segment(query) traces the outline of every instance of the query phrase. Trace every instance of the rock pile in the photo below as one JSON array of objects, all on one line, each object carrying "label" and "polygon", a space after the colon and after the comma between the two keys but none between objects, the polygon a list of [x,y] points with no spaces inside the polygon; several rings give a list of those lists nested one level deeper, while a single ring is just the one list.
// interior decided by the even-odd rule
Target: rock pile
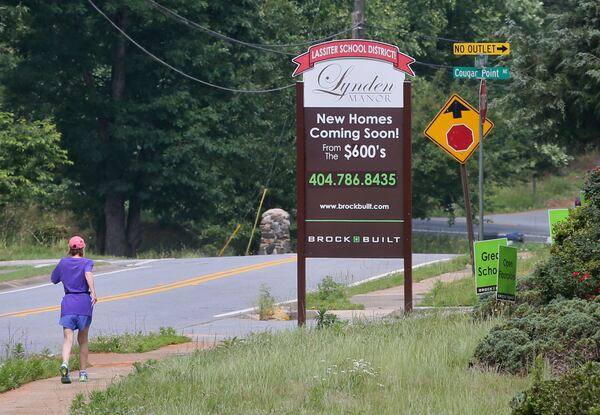
[{"label": "rock pile", "polygon": [[262,214],[260,227],[261,233],[261,237],[260,246],[258,254],[261,255],[282,254],[291,252],[290,235],[290,214],[281,209],[270,209]]}]

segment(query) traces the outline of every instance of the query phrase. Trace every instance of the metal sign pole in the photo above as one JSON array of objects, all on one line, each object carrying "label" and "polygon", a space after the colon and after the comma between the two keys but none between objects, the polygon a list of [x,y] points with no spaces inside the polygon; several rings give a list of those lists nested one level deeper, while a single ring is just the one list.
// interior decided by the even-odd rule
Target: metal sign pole
[{"label": "metal sign pole", "polygon": [[467,227],[467,231],[469,247],[470,259],[470,263],[472,268],[472,272],[474,275],[474,255],[473,251],[474,237],[471,204],[469,189],[468,184],[468,176],[467,172],[466,165],[461,163],[460,166],[461,178],[463,189],[463,193],[465,201],[465,207]]},{"label": "metal sign pole", "polygon": [[296,156],[297,220],[297,321],[299,327],[304,326],[306,321],[306,267],[305,244],[306,239],[305,232],[305,187],[304,183],[305,177],[305,142],[304,119],[304,82],[296,82]]},{"label": "metal sign pole", "polygon": [[403,193],[404,227],[403,231],[404,235],[403,261],[404,265],[404,314],[411,313],[413,306],[412,267],[412,177],[411,154],[412,145],[411,132],[411,92],[411,82],[404,82],[404,89],[403,129]]},{"label": "metal sign pole", "polygon": [[[479,107],[480,114],[479,121],[479,194],[479,233],[478,237],[479,241],[484,240],[484,187],[483,183],[484,171],[484,149],[483,128],[483,124],[485,121],[485,115],[482,117],[482,88],[485,88],[485,79],[480,80]],[[475,58],[475,66],[477,67],[484,68],[487,64],[487,55],[480,55]],[[487,109],[487,102],[486,107]]]}]

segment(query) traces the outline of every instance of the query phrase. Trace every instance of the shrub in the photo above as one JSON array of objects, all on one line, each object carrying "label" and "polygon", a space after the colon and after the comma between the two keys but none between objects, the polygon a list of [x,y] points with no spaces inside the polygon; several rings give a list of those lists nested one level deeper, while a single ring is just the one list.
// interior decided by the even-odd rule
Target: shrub
[{"label": "shrub", "polygon": [[331,276],[326,276],[317,286],[317,299],[324,302],[334,302],[340,300],[345,300],[347,296],[346,289],[344,285],[340,283],[334,281]]},{"label": "shrub", "polygon": [[600,299],[592,302],[576,299],[572,300],[555,301],[547,305],[536,307],[523,304],[516,308],[512,318],[492,329],[489,334],[482,339],[475,351],[475,358],[480,365],[515,374],[523,374],[528,371],[536,355],[541,354],[547,359],[554,373],[562,373],[575,366],[587,361],[600,361]]},{"label": "shrub", "polygon": [[540,292],[541,299],[545,304],[559,297],[569,298],[579,298],[593,300],[600,292],[600,227],[600,168],[596,168],[588,174],[584,188],[584,192],[589,200],[589,204],[571,210],[568,219],[556,225],[556,230],[550,258],[544,263],[537,267],[533,275],[532,287]]},{"label": "shrub", "polygon": [[275,299],[272,295],[269,288],[264,284],[262,284],[259,289],[258,308],[258,312],[260,320],[266,320],[273,316],[275,311]]},{"label": "shrub", "polygon": [[600,365],[596,362],[589,362],[565,374],[558,379],[548,380],[537,380],[530,389],[514,398],[511,404],[513,408],[512,415],[535,415],[539,414],[550,415],[600,415]]},{"label": "shrub", "polygon": [[535,306],[543,304],[542,297],[540,291],[535,286],[532,275],[528,275],[517,279],[517,295],[516,302],[509,302],[496,299],[495,293],[484,294],[479,296],[474,306],[471,314],[474,319],[483,319],[503,316],[510,317],[516,307],[521,304],[527,304]]},{"label": "shrub", "polygon": [[89,350],[92,352],[132,353],[140,353],[158,349],[164,346],[183,343],[191,341],[189,337],[177,334],[175,328],[171,327],[160,327],[159,333],[152,332],[145,334],[139,332],[135,334],[127,333],[116,335],[104,335],[98,336],[92,339],[89,344]]},{"label": "shrub", "polygon": [[318,309],[316,321],[316,329],[321,329],[333,326],[338,320],[336,314],[328,313],[326,309]]}]

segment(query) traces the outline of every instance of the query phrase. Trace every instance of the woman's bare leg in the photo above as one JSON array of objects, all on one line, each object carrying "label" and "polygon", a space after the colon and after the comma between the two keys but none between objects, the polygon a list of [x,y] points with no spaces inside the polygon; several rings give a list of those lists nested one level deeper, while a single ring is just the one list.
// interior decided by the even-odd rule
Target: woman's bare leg
[{"label": "woman's bare leg", "polygon": [[86,370],[88,359],[88,354],[89,350],[88,343],[88,338],[89,326],[84,329],[78,331],[78,340],[80,351],[80,371]]},{"label": "woman's bare leg", "polygon": [[64,337],[63,342],[62,355],[63,363],[67,363],[68,364],[72,346],[73,338],[73,330],[67,328],[63,328]]}]

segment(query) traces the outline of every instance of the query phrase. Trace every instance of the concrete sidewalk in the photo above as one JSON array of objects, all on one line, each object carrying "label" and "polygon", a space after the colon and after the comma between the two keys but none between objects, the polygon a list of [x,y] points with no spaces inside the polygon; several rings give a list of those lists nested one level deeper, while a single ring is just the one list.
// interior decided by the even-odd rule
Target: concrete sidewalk
[{"label": "concrete sidewalk", "polygon": [[89,360],[91,366],[88,370],[89,376],[89,382],[80,384],[77,380],[78,371],[72,373],[73,384],[64,385],[60,383],[60,377],[54,377],[25,384],[17,389],[0,394],[0,415],[64,415],[68,414],[71,403],[77,394],[81,393],[87,396],[92,391],[105,389],[113,382],[129,374],[133,369],[133,362],[145,362],[151,359],[157,360],[172,356],[188,354],[196,350],[206,349],[214,346],[214,343],[207,343],[201,340],[182,344],[167,346],[157,350],[145,353],[122,354],[110,353],[90,353]]}]

